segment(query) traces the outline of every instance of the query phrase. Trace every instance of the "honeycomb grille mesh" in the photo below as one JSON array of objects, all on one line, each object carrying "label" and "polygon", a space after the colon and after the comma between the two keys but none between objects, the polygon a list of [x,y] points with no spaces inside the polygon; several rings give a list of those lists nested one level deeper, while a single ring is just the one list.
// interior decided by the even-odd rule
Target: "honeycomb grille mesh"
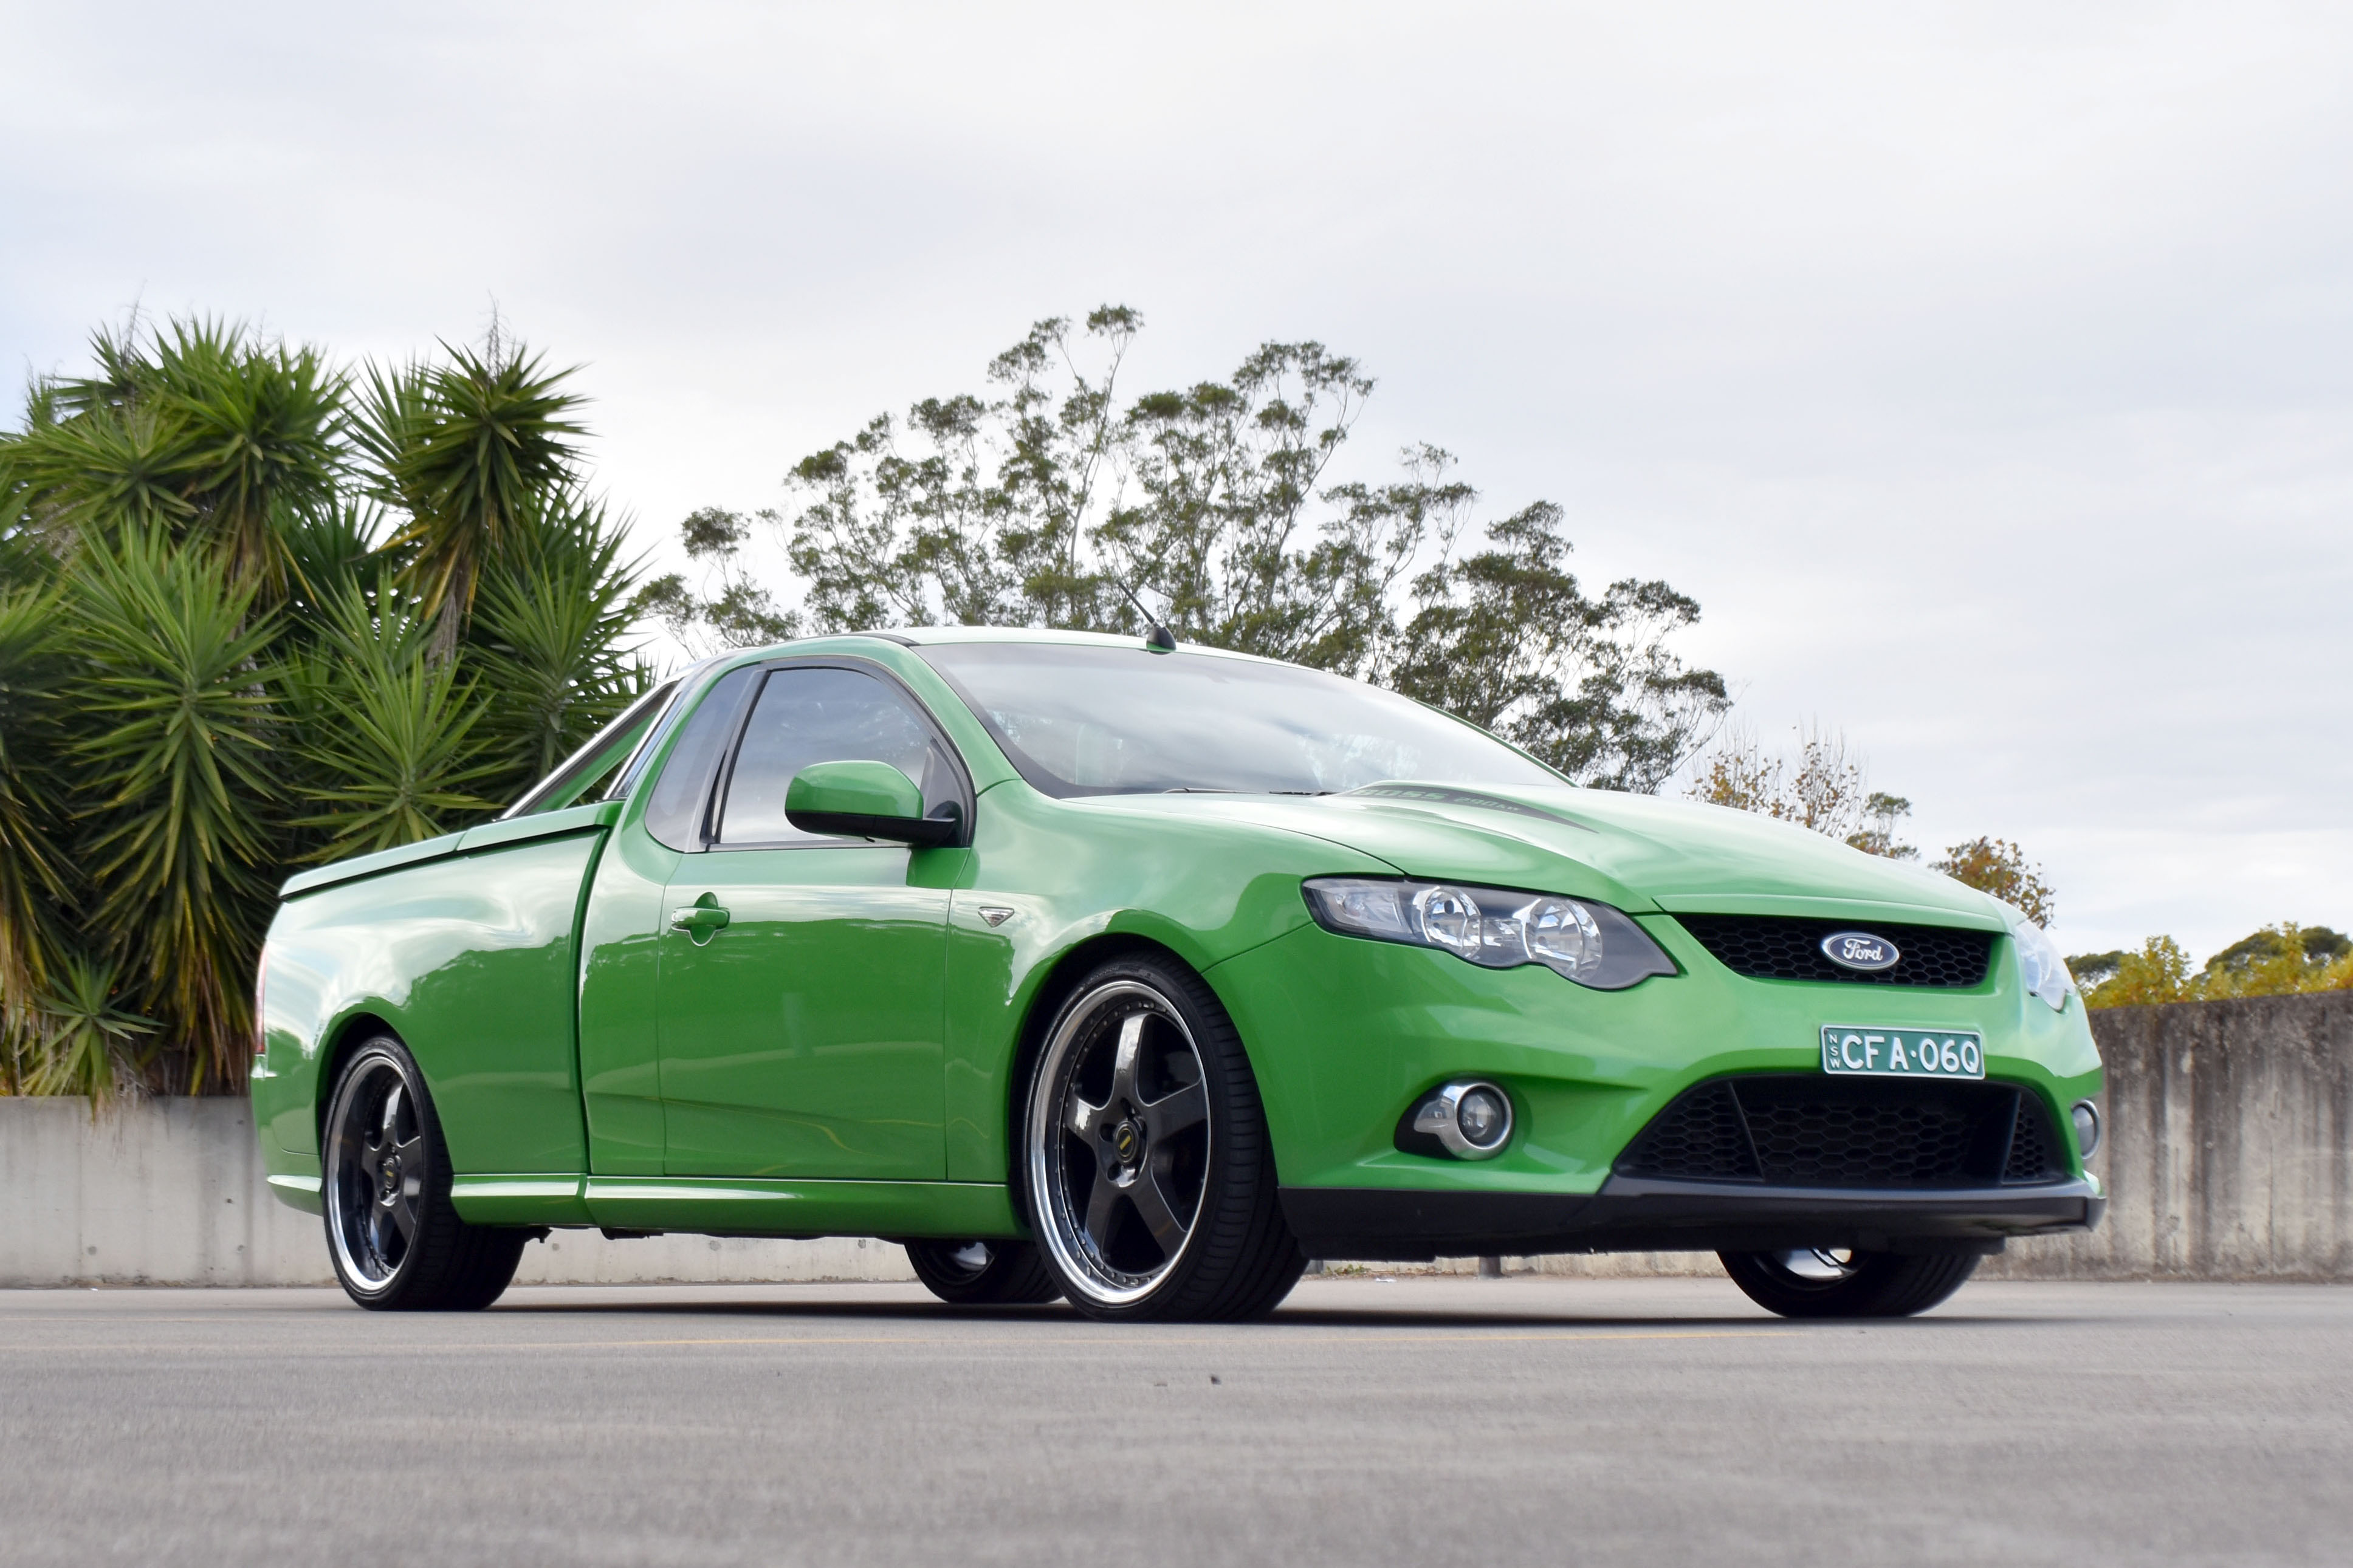
[{"label": "honeycomb grille mesh", "polygon": [[1695,1087],[1672,1101],[1630,1143],[1614,1168],[1624,1175],[1672,1180],[1753,1182],[1791,1187],[1864,1187],[1893,1190],[2042,1183],[2063,1179],[2065,1172],[2039,1099],[2009,1084],[1981,1082],[1891,1082],[1795,1075],[1757,1075],[1716,1079]]},{"label": "honeycomb grille mesh", "polygon": [[1659,1115],[1640,1136],[1625,1158],[1649,1170],[1688,1172],[1694,1179],[1757,1179],[1761,1173],[1729,1081],[1719,1080],[1683,1095]]},{"label": "honeycomb grille mesh", "polygon": [[[1994,932],[1881,922],[1856,923],[1777,917],[1684,914],[1676,918],[1713,956],[1737,973],[1755,978],[1929,987],[1970,987],[1985,980],[1994,941]],[[1844,931],[1862,931],[1891,941],[1901,955],[1895,966],[1879,973],[1860,973],[1833,964],[1819,947],[1824,937]]]},{"label": "honeycomb grille mesh", "polygon": [[1978,1119],[1971,1107],[1950,1100],[1867,1099],[1832,1092],[1769,1092],[1759,1083],[1743,1100],[1764,1179],[1778,1184],[1898,1187],[1961,1181],[1968,1177],[1968,1158]]},{"label": "honeycomb grille mesh", "polygon": [[2037,1097],[2029,1093],[2020,1093],[2014,1130],[2003,1173],[2005,1183],[2031,1183],[2053,1179],[2063,1171],[2050,1131],[2048,1116]]}]

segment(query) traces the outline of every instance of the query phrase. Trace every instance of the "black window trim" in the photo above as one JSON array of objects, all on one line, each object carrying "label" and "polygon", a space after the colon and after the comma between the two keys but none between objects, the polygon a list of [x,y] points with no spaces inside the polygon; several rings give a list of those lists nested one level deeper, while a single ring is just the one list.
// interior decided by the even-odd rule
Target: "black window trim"
[{"label": "black window trim", "polygon": [[[681,679],[655,683],[524,794],[494,820],[511,820],[540,813],[543,802],[586,784],[617,767],[616,788],[605,799],[625,796],[632,767],[661,727],[685,683]],[[640,725],[645,726],[628,752],[617,764],[609,757],[613,739]],[[575,799],[572,805],[595,804]]]},{"label": "black window trim", "polygon": [[876,677],[896,690],[906,701],[948,760],[961,821],[956,837],[939,847],[969,847],[974,834],[976,798],[969,768],[951,737],[926,703],[901,677],[881,663],[854,655],[828,654],[777,658],[734,668],[757,669],[760,678],[749,684],[711,778],[705,781],[695,847],[684,853],[705,853],[723,847],[727,852],[857,847],[911,850],[915,847],[895,841],[828,836],[807,839],[720,845],[717,833],[741,746],[768,677],[777,671],[795,668],[839,668]]}]

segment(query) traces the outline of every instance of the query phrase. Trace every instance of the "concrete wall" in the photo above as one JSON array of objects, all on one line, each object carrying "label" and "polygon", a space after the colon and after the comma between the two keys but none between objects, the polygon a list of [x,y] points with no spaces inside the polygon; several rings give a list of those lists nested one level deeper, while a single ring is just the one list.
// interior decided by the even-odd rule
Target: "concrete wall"
[{"label": "concrete wall", "polygon": [[[2093,1163],[2113,1198],[2105,1225],[2090,1236],[2021,1241],[1985,1266],[1982,1277],[2353,1279],[2353,993],[2098,1011],[2092,1018],[2108,1069],[2106,1143]],[[279,1204],[265,1188],[247,1106],[239,1100],[145,1100],[93,1119],[81,1100],[0,1099],[0,1286],[93,1283],[292,1284],[332,1280],[318,1220]],[[564,1231],[527,1250],[520,1280],[532,1283],[911,1279],[901,1249],[877,1241],[788,1242],[671,1237],[610,1243],[592,1232]],[[1705,1254],[1509,1259],[1506,1268],[1567,1274],[1715,1273]],[[1440,1265],[1468,1271],[1474,1259]]]},{"label": "concrete wall", "polygon": [[2353,1280],[2353,993],[2341,993],[2103,1010],[2091,1014],[2107,1074],[2105,1144],[2092,1164],[2112,1194],[2106,1221],[2095,1233],[2014,1245],[1991,1273],[2016,1278],[2169,1278],[2211,1279]]},{"label": "concrete wall", "polygon": [[[320,1220],[279,1202],[267,1189],[248,1104],[232,1099],[155,1099],[92,1117],[82,1100],[0,1098],[0,1286],[131,1283],[214,1285],[332,1284],[332,1276]],[[609,1242],[594,1231],[560,1231],[526,1249],[518,1283],[586,1283],[912,1279],[902,1248],[882,1242],[849,1239],[797,1242],[673,1237]]]}]

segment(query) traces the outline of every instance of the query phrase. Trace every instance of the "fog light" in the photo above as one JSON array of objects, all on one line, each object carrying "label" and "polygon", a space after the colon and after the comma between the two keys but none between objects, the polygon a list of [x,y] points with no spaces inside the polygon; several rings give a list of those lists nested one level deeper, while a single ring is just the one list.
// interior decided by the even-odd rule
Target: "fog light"
[{"label": "fog light", "polygon": [[1492,1083],[1472,1080],[1446,1084],[1431,1093],[1419,1107],[1411,1121],[1415,1131],[1435,1137],[1444,1149],[1459,1159],[1481,1160],[1499,1154],[1508,1142],[1514,1123],[1510,1095]]},{"label": "fog light", "polygon": [[2102,1133],[2102,1124],[2095,1106],[2089,1100],[2082,1100],[2074,1104],[2071,1110],[2071,1117],[2081,1157],[2087,1161],[2099,1146]]}]

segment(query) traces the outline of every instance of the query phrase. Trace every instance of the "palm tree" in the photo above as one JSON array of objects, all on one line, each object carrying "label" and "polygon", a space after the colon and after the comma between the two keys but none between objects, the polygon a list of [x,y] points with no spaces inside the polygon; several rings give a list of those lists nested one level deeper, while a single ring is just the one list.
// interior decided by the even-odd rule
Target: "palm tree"
[{"label": "palm tree", "polygon": [[628,646],[635,564],[622,560],[622,528],[580,490],[565,375],[503,338],[422,364],[347,376],[314,349],[267,340],[236,324],[197,321],[97,333],[90,375],[36,382],[17,431],[0,431],[0,1092],[106,1093],[138,1081],[193,1090],[237,1089],[250,1056],[250,977],[277,883],[299,864],[405,844],[480,820],[575,747],[647,684]]},{"label": "palm tree", "polygon": [[431,651],[439,662],[455,658],[483,563],[538,497],[567,488],[576,476],[575,440],[586,428],[565,416],[584,400],[558,388],[575,371],[545,371],[544,360],[495,335],[481,353],[444,344],[448,363],[369,374],[358,433],[359,444],[377,468],[380,495],[410,516],[390,546],[412,552],[408,569],[417,595],[438,618]]},{"label": "palm tree", "polygon": [[90,884],[84,919],[99,947],[119,959],[144,1005],[177,1023],[190,1061],[190,1088],[241,1072],[251,1025],[248,981],[280,862],[269,827],[278,814],[273,765],[276,616],[254,614],[255,584],[237,582],[217,553],[178,548],[153,532],[131,531],[116,542],[84,541],[69,604],[69,632],[83,663],[80,731],[70,745],[81,820],[76,856]]}]

